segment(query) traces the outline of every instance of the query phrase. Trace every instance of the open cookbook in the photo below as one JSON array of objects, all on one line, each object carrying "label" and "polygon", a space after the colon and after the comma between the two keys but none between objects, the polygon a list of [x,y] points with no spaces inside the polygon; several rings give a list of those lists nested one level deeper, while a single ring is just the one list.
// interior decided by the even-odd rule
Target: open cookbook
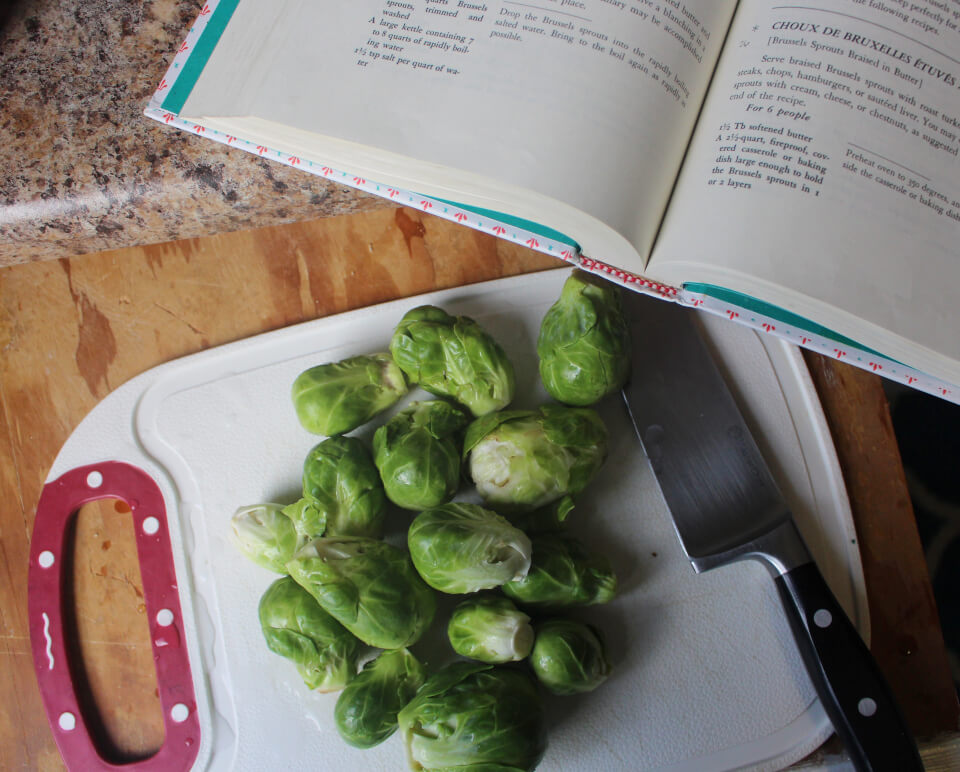
[{"label": "open cookbook", "polygon": [[906,4],[857,0],[774,2],[759,0],[356,0],[346,4],[298,0],[212,0],[204,6],[145,112],[151,118],[555,255],[635,289],[702,308],[960,403],[960,6],[927,0]]}]

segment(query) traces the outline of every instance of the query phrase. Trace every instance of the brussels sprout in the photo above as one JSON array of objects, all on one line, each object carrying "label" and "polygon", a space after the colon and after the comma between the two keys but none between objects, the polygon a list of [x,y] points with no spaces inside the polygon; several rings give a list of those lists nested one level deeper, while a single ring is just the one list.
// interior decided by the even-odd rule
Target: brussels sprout
[{"label": "brussels sprout", "polygon": [[497,586],[525,575],[530,565],[530,540],[523,532],[513,526],[502,516],[474,504],[456,502],[422,511],[412,522],[407,535],[410,554],[417,571],[431,587],[447,593],[468,593]]},{"label": "brussels sprout", "polygon": [[611,601],[616,596],[617,580],[608,560],[605,556],[588,552],[579,541],[571,536],[562,534],[543,534],[532,537],[532,561],[529,571],[523,578],[506,583],[501,588],[505,595],[519,603],[527,605],[558,607],[599,604]]},{"label": "brussels sprout", "polygon": [[409,390],[404,375],[386,352],[352,357],[338,362],[319,365],[304,371],[297,376],[292,387],[292,399],[299,421],[306,430],[315,434],[331,436],[348,432],[360,426],[398,401]]},{"label": "brussels sprout", "polygon": [[282,574],[286,573],[285,565],[304,542],[289,517],[284,513],[281,504],[265,503],[238,508],[231,520],[231,539],[237,548],[247,557],[266,569]]},{"label": "brussels sprout", "polygon": [[283,577],[272,584],[260,600],[258,614],[263,635],[270,650],[292,661],[308,687],[323,692],[335,691],[343,688],[356,674],[357,660],[361,647],[360,642],[328,613],[321,608],[313,597],[289,577]]},{"label": "brussels sprout", "polygon": [[587,485],[602,465],[607,455],[607,431],[598,414],[592,409],[549,404],[541,407],[539,411],[503,411],[475,419],[466,430],[463,453],[468,462],[469,473],[480,494],[488,504],[507,512],[534,510],[555,501],[566,494],[576,495]]},{"label": "brussels sprout", "polygon": [[546,738],[543,706],[534,680],[523,671],[509,667],[461,661],[449,665],[428,679],[408,705],[399,712],[398,720],[411,769],[508,769],[533,770],[545,750]]},{"label": "brussels sprout", "polygon": [[558,532],[562,530],[569,514],[574,508],[574,503],[570,494],[529,512],[512,513],[510,519],[513,524],[529,535],[551,532]]},{"label": "brussels sprout", "polygon": [[302,481],[304,499],[286,510],[302,535],[308,538],[322,536],[363,536],[377,538],[381,536],[386,505],[386,498],[379,474],[369,453],[358,438],[338,436],[325,439],[310,450],[304,462]]},{"label": "brussels sprout", "polygon": [[401,648],[415,643],[431,623],[436,610],[436,599],[434,593],[419,576],[405,552],[383,541],[359,537],[325,537],[310,541],[300,549],[287,565],[288,573],[314,597],[321,606],[363,642],[375,647],[387,649]]},{"label": "brussels sprout", "polygon": [[468,408],[475,417],[503,408],[512,400],[515,390],[515,375],[513,367],[502,348],[478,323],[467,317],[454,317],[434,306],[420,306],[404,315],[394,332],[389,347],[393,358],[410,380],[434,395],[449,397]]},{"label": "brussels sprout", "polygon": [[459,435],[470,419],[463,411],[443,401],[438,400],[412,404],[378,429],[373,436],[374,460],[380,474],[387,497],[398,506],[409,509],[423,509],[439,505],[452,499],[460,483],[460,450]]},{"label": "brussels sprout", "polygon": [[536,627],[536,639],[530,659],[534,673],[547,689],[558,695],[569,695],[591,691],[605,681],[610,671],[602,638],[594,627],[577,621],[553,618]]},{"label": "brussels sprout", "polygon": [[495,596],[483,596],[462,601],[454,610],[449,621],[447,630],[452,649],[462,656],[494,664],[521,660],[529,655],[534,641],[534,635],[529,616],[518,610],[512,602],[506,598]]},{"label": "brussels sprout", "polygon": [[574,270],[564,284],[559,298],[546,313],[541,323],[537,344],[540,377],[547,391],[555,400],[571,405],[584,406],[593,404],[606,395],[619,389],[626,381],[630,368],[630,336],[618,288],[606,280],[580,270]]},{"label": "brussels sprout", "polygon": [[334,713],[335,723],[341,737],[352,746],[360,748],[370,748],[382,742],[395,732],[398,726],[397,713],[411,700],[426,678],[426,671],[420,662],[406,649],[384,651],[375,659],[367,663],[362,670],[341,693],[336,704]]}]

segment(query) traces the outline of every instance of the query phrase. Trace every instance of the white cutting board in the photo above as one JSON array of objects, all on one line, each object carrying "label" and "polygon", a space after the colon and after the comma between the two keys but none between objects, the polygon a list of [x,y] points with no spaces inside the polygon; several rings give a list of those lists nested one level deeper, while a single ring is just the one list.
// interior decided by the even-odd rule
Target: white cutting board
[{"label": "white cutting board", "polygon": [[[502,343],[518,370],[517,407],[532,407],[546,400],[536,372],[535,343],[541,317],[558,296],[568,271],[559,270],[463,287],[358,310],[250,338],[162,365],[130,381],[99,404],[72,434],[50,470],[49,482],[77,467],[114,460],[137,465],[157,482],[165,500],[183,613],[183,633],[190,655],[201,735],[194,769],[401,770],[407,766],[399,735],[366,752],[349,747],[338,737],[331,717],[337,696],[308,693],[290,663],[267,651],[257,621],[257,601],[276,576],[243,559],[228,542],[229,519],[237,507],[264,501],[290,502],[298,496],[303,458],[318,439],[298,424],[288,393],[296,374],[316,364],[386,349],[395,324],[408,309],[426,302],[477,320]],[[611,604],[572,612],[604,630],[614,671],[608,681],[589,695],[548,699],[549,741],[540,771],[776,769],[804,757],[827,738],[832,730],[803,668],[768,572],[750,561],[696,576],[684,557],[648,465],[618,397],[608,397],[598,408],[610,432],[610,458],[569,518],[570,529],[594,549],[608,552],[620,579],[621,595]],[[860,558],[841,474],[815,392],[798,350],[782,341],[705,314],[702,322],[828,583],[862,635],[868,638],[868,619]],[[413,649],[433,667],[449,657],[442,631],[444,603],[433,633]],[[391,539],[400,539],[410,515],[393,512]],[[428,395],[414,391],[402,404]],[[369,439],[373,424],[356,432]]]}]

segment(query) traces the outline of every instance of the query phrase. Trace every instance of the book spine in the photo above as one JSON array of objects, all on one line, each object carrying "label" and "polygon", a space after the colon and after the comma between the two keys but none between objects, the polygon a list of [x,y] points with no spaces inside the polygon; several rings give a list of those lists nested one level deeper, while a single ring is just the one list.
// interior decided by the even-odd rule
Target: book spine
[{"label": "book spine", "polygon": [[596,259],[581,255],[578,264],[581,269],[603,276],[632,290],[674,301],[679,300],[682,290],[675,287],[654,281],[640,275],[629,272]]},{"label": "book spine", "polygon": [[761,333],[778,337],[800,347],[874,373],[893,381],[950,401],[960,405],[960,391],[952,385],[882,355],[859,346],[848,340],[842,340],[806,329],[740,304],[705,293],[658,283],[641,276],[624,271],[601,261],[581,256],[578,265],[583,269],[601,275],[627,288],[704,311],[751,328]]}]

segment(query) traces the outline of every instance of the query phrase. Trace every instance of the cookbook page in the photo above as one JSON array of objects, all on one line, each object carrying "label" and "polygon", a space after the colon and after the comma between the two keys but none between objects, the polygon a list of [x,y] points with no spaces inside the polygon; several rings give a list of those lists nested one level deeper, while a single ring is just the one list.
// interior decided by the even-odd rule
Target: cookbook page
[{"label": "cookbook page", "polygon": [[[484,190],[484,180],[557,200],[609,225],[645,255],[659,223],[736,2],[731,0],[545,0],[539,2],[439,0],[365,0],[349,3],[317,3],[289,0],[265,12],[261,3],[242,0],[181,113],[185,117],[241,116],[239,122],[207,121],[212,126],[245,128],[245,136],[280,137],[289,144],[310,150],[310,135],[328,138],[322,146],[330,165],[383,182],[408,181],[406,187],[422,192],[430,182],[446,185],[446,195],[455,196],[459,187]],[[514,204],[491,185],[486,206]],[[509,213],[534,220],[542,210],[510,207]],[[369,149],[374,148],[420,162],[414,167]],[[448,168],[464,172],[452,184]]]},{"label": "cookbook page", "polygon": [[751,0],[741,3],[649,270],[663,281],[712,283],[745,292],[815,320],[919,369],[946,375],[950,358],[960,359],[957,307],[960,261],[960,4],[926,0],[909,3],[842,0],[828,4],[803,0],[786,5]]}]

